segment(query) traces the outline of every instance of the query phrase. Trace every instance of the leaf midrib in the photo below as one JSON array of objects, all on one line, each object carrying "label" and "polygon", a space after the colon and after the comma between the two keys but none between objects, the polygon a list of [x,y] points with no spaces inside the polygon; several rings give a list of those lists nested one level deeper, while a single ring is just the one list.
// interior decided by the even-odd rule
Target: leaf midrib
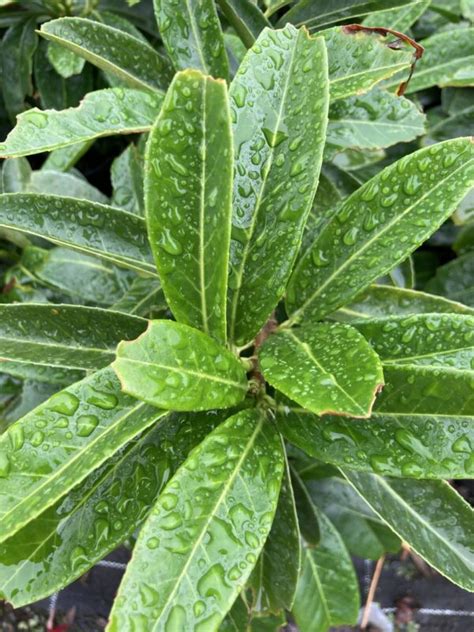
[{"label": "leaf midrib", "polygon": [[248,439],[247,444],[236,464],[234,470],[228,480],[225,484],[212,509],[206,521],[202,526],[200,534],[190,552],[189,556],[180,573],[175,579],[175,585],[162,607],[161,612],[152,627],[151,632],[155,632],[158,628],[157,627],[179,588],[195,555],[205,536],[211,523],[215,516],[219,507],[224,501],[236,478],[240,475],[240,471],[244,462],[245,461],[254,445],[256,439],[262,428],[264,420],[261,418],[252,434]]},{"label": "leaf midrib", "polygon": [[[319,285],[316,291],[295,311],[291,317],[293,321],[312,303],[325,287],[341,274],[341,272],[371,246],[375,242],[395,225],[396,225],[409,213],[446,182],[452,178],[460,171],[464,170],[474,159],[470,159],[465,163],[461,165],[440,181],[422,196],[415,201],[412,205],[407,207],[402,213],[398,214],[379,231],[375,233],[373,237],[366,241],[361,248],[357,250],[346,259],[323,283]],[[301,263],[311,256],[312,248],[310,248]]]},{"label": "leaf midrib", "polygon": [[247,385],[210,374],[196,371],[183,367],[177,367],[160,364],[156,362],[147,362],[142,360],[138,360],[124,356],[118,356],[117,360],[134,364],[149,366],[181,374],[185,373],[201,379],[203,378],[208,380],[226,384],[236,387],[247,392]]},{"label": "leaf midrib", "polygon": [[[333,375],[323,367],[314,355],[307,343],[305,343],[298,338],[293,331],[288,330],[284,333],[294,340],[297,345],[301,347],[303,351],[318,368],[322,371],[324,375],[329,375],[332,379]],[[347,399],[353,403],[356,408],[365,416],[367,415],[367,411],[364,410],[360,405],[339,383],[335,378],[334,383],[336,387],[340,390]]]},{"label": "leaf midrib", "polygon": [[[10,516],[20,511],[23,505],[29,501],[33,497],[41,490],[46,487],[51,487],[61,476],[63,472],[68,470],[84,453],[92,450],[95,444],[99,442],[116,429],[117,425],[121,424],[134,413],[147,406],[143,401],[129,409],[127,413],[123,416],[119,416],[116,420],[94,439],[86,444],[76,452],[74,456],[55,471],[53,476],[46,478],[45,482],[36,487],[16,505],[6,512],[0,515],[0,523],[5,521]],[[46,509],[52,505],[57,499],[51,495],[42,507],[41,511]],[[10,531],[6,534],[0,535],[0,542],[2,542],[11,535],[11,526]],[[80,477],[75,480],[75,484],[80,482],[86,477],[89,472],[85,472]],[[20,529],[25,523],[25,517],[23,521],[19,520],[17,525]],[[98,467],[101,463],[97,463],[94,467]],[[166,410],[161,412],[166,415]],[[157,411],[158,416],[161,411]]]},{"label": "leaf midrib", "polygon": [[[276,147],[270,147],[270,149],[266,163],[265,170],[258,196],[255,205],[253,217],[247,233],[248,237],[242,253],[242,257],[239,266],[237,275],[237,288],[233,294],[231,306],[230,321],[230,337],[234,340],[236,324],[238,304],[241,290],[243,277],[251,245],[252,239],[256,226],[269,175],[273,163]],[[288,63],[287,72],[280,102],[280,106],[273,130],[277,132],[284,115],[283,112],[286,107],[286,101],[288,94],[293,65],[300,37],[298,32]]]},{"label": "leaf midrib", "polygon": [[[371,476],[375,477],[379,485],[387,490],[388,494],[397,500],[400,505],[402,505],[407,513],[415,518],[415,522],[419,522],[430,532],[434,535],[435,539],[441,541],[449,549],[453,552],[456,558],[461,558],[467,564],[468,562],[462,557],[461,552],[454,548],[449,539],[445,539],[440,533],[433,528],[429,522],[412,508],[381,476],[372,473]],[[361,496],[364,501],[368,503],[376,514],[385,522],[386,522],[380,512],[373,507],[371,502],[360,492],[358,488],[346,475],[344,469],[339,468],[343,475],[349,483],[357,492]],[[403,537],[391,523],[390,527],[403,541]],[[412,549],[418,552],[416,547],[409,543]],[[445,575],[441,569],[436,566],[434,567],[444,575]],[[438,481],[448,487],[449,485],[443,481]],[[430,559],[430,563],[434,566],[434,562]]]}]

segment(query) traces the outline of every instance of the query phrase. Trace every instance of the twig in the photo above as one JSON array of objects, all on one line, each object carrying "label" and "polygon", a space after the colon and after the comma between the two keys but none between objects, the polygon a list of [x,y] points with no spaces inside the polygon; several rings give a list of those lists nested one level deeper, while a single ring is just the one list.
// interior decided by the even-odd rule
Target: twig
[{"label": "twig", "polygon": [[366,629],[369,617],[371,605],[373,601],[376,590],[384,563],[385,559],[385,554],[379,558],[376,564],[373,576],[370,585],[366,603],[363,615],[360,626],[361,631]]}]

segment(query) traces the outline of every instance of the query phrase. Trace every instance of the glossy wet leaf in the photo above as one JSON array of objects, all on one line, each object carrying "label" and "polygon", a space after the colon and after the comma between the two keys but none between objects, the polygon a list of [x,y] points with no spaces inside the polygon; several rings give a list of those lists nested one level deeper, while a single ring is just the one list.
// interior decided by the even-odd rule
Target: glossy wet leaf
[{"label": "glossy wet leaf", "polygon": [[412,51],[404,49],[395,50],[388,47],[386,38],[376,33],[359,32],[353,33],[345,31],[343,27],[336,27],[320,33],[325,41],[328,54],[328,68],[330,84],[330,94],[331,102],[354,95],[359,95],[369,91],[374,85],[398,72],[403,70],[402,77],[398,82],[405,80],[412,62]]},{"label": "glossy wet leaf", "polygon": [[274,427],[254,409],[236,414],[215,430],[194,450],[163,491],[142,530],[113,608],[109,625],[110,631],[130,629],[139,624],[143,630],[174,629],[179,630],[200,628],[210,632],[216,630],[249,576],[270,530],[276,507],[284,466],[280,440]]},{"label": "glossy wet leaf", "polygon": [[402,316],[370,321],[357,324],[357,328],[364,336],[377,353],[385,365],[413,365],[434,368],[450,367],[456,369],[467,371],[474,370],[474,317],[454,314],[429,314],[425,315]]},{"label": "glossy wet leaf", "polygon": [[249,580],[249,585],[252,590],[252,607],[258,611],[277,613],[282,609],[291,610],[295,595],[301,563],[300,533],[288,461],[285,454],[285,468],[276,512],[272,527],[256,565]]},{"label": "glossy wet leaf", "polygon": [[39,600],[68,585],[130,536],[142,524],[163,486],[167,483],[170,473],[175,471],[188,454],[219,422],[219,417],[211,413],[198,414],[173,415],[137,436],[56,503],[0,545],[0,594],[16,607]]},{"label": "glossy wet leaf", "polygon": [[0,227],[13,229],[22,233],[41,237],[59,246],[66,246],[85,254],[98,256],[113,263],[153,275],[156,274],[151,254],[144,220],[123,210],[100,204],[71,198],[27,193],[19,194],[5,194],[0,196]]},{"label": "glossy wet leaf", "polygon": [[230,259],[231,263],[228,310],[229,337],[238,344],[244,344],[254,337],[266,321],[282,294],[300,245],[304,227],[318,183],[327,119],[328,96],[326,51],[322,39],[310,39],[306,33],[289,25],[280,31],[265,30],[248,53],[231,85],[230,96],[233,121],[236,165],[233,202],[234,216]]},{"label": "glossy wet leaf", "polygon": [[150,321],[148,330],[135,341],[120,344],[117,350],[117,357],[113,366],[120,379],[125,392],[156,406],[176,410],[207,410],[215,408],[227,408],[236,404],[245,398],[247,383],[244,366],[232,353],[205,334],[186,325],[167,320]]},{"label": "glossy wet leaf", "polygon": [[450,215],[474,183],[474,146],[469,138],[448,141],[415,152],[389,166],[362,186],[344,202],[319,234],[311,248],[298,263],[290,281],[286,299],[287,310],[293,320],[305,318],[319,319],[350,301],[378,277],[386,273],[403,260],[436,230]]},{"label": "glossy wet leaf", "polygon": [[136,338],[145,330],[147,322],[143,319],[103,309],[68,305],[34,304],[22,304],[0,305],[0,357],[7,360],[18,361],[44,366],[54,366],[69,369],[99,369],[114,361],[116,345],[122,340],[130,340]]},{"label": "glossy wet leaf", "polygon": [[424,143],[429,144],[465,135],[474,134],[474,102],[473,104],[474,90],[470,94],[471,99],[468,106],[450,115],[443,117],[433,124],[429,125],[427,137]]},{"label": "glossy wet leaf", "polygon": [[[474,55],[474,28],[450,30],[433,35],[423,40],[424,53],[422,58],[418,61],[414,74],[408,85],[407,92],[408,94],[434,86],[468,86],[474,84],[474,73],[473,69]],[[386,85],[393,86],[397,85],[394,77]]]},{"label": "glossy wet leaf", "polygon": [[118,311],[144,317],[148,317],[152,314],[167,311],[168,307],[159,283],[156,278],[137,277],[132,284],[130,288],[112,307],[113,311]]},{"label": "glossy wet leaf", "polygon": [[63,111],[31,109],[18,116],[16,126],[10,133],[4,143],[0,143],[0,156],[5,157],[21,156],[51,151],[106,136],[117,134],[130,134],[148,130],[159,112],[163,98],[163,94],[123,88],[111,88],[88,93],[77,108],[70,108]]},{"label": "glossy wet leaf", "polygon": [[231,203],[233,168],[232,156],[233,152],[226,82],[206,77],[198,71],[186,71],[177,74],[167,94],[159,117],[150,135],[146,153],[145,205],[150,241],[166,298],[177,320],[198,328],[224,343],[226,339],[226,304],[231,217]]},{"label": "glossy wet leaf", "polygon": [[329,121],[325,153],[327,157],[343,149],[351,147],[356,148],[381,148],[388,147],[399,142],[407,142],[423,134],[425,130],[424,123],[425,117],[415,104],[403,97],[398,97],[380,89],[376,88],[365,95],[352,97],[338,101],[332,105],[329,111]]},{"label": "glossy wet leaf", "polygon": [[441,481],[419,481],[399,479],[385,479],[378,475],[344,470],[343,474],[365,500],[411,548],[443,575],[455,583],[468,590],[474,590],[473,576],[474,562],[472,551],[473,527],[473,511],[448,483]]},{"label": "glossy wet leaf", "polygon": [[[297,513],[299,528],[302,537],[307,544],[311,546],[318,546],[321,536],[320,527],[319,514],[310,496],[307,488],[299,473],[294,466],[291,470],[291,480]],[[301,572],[301,558],[300,560],[300,574]]]},{"label": "glossy wet leaf", "polygon": [[359,18],[370,13],[376,12],[407,4],[411,0],[333,0],[330,3],[325,0],[300,0],[297,4],[281,17],[279,24],[285,24],[289,22],[298,26],[304,25],[311,30],[318,30],[342,21],[349,20],[358,21],[354,18]]},{"label": "glossy wet leaf", "polygon": [[66,386],[80,380],[85,376],[85,372],[81,370],[64,369],[60,367],[55,367],[39,365],[31,363],[8,360],[1,358],[0,365],[1,372],[18,378],[24,380],[29,380],[37,383],[40,382],[50,385],[59,385]]},{"label": "glossy wet leaf", "polygon": [[2,500],[0,511],[0,542],[5,540],[52,505],[135,436],[162,417],[165,413],[121,393],[118,381],[110,368],[105,368],[58,393],[10,427],[0,438],[0,496]]},{"label": "glossy wet leaf", "polygon": [[137,277],[133,271],[120,268],[109,263],[93,257],[62,247],[45,250],[33,247],[29,247],[24,250],[22,262],[41,281],[58,289],[80,300],[104,306],[110,306],[119,300],[130,288],[133,282]]},{"label": "glossy wet leaf", "polygon": [[470,445],[474,443],[473,433],[469,429],[473,415],[472,404],[469,413],[459,414],[454,411],[445,414],[442,407],[439,412],[433,411],[425,412],[423,405],[417,407],[417,388],[411,386],[412,396],[411,406],[399,411],[396,399],[391,406],[376,405],[369,420],[361,420],[331,416],[318,417],[289,400],[280,402],[277,414],[278,427],[286,439],[311,456],[331,464],[356,470],[379,473],[396,477],[408,478],[461,479],[472,476],[474,461]]},{"label": "glossy wet leaf", "polygon": [[31,176],[23,192],[42,193],[72,197],[107,204],[108,200],[107,196],[82,178],[72,173],[65,173],[56,170],[42,169],[37,171],[32,171]]},{"label": "glossy wet leaf", "polygon": [[341,536],[350,554],[361,558],[377,560],[385,553],[398,553],[401,547],[401,541],[373,511],[370,507],[344,478],[331,477],[318,480],[309,480],[304,482],[315,504],[331,521]]},{"label": "glossy wet leaf", "polygon": [[266,18],[257,5],[250,0],[217,0],[218,5],[229,22],[235,30],[241,40],[247,48],[252,46],[262,30],[267,27],[271,27],[270,23]]},{"label": "glossy wet leaf", "polygon": [[215,5],[213,0],[154,0],[155,13],[159,31],[168,54],[177,70],[192,68],[200,70],[205,74],[226,79],[229,71],[227,55],[225,50],[223,36]]},{"label": "glossy wet leaf", "polygon": [[51,20],[44,23],[41,28],[40,34],[48,40],[70,51],[106,71],[113,74],[121,79],[132,88],[151,89],[165,89],[172,77],[171,66],[166,58],[155,51],[152,46],[123,31],[103,23],[77,17],[65,17],[55,20]]},{"label": "glossy wet leaf", "polygon": [[341,537],[329,519],[322,512],[318,512],[321,528],[321,542],[316,548],[304,547],[303,552],[303,564],[292,613],[301,632],[326,632],[330,627],[339,625],[356,623],[360,605],[360,598],[357,577],[348,552]]},{"label": "glossy wet leaf", "polygon": [[435,294],[443,296],[452,301],[459,301],[469,306],[474,307],[474,253],[469,252],[453,260],[437,269],[435,277],[427,284],[426,289]]},{"label": "glossy wet leaf", "polygon": [[[33,59],[38,39],[35,33],[35,18],[30,18],[12,25],[4,32],[1,43],[2,52],[0,65],[3,78],[2,85],[2,93],[4,105],[10,119],[14,120],[15,116],[27,108],[25,98],[32,95],[33,89],[31,78]],[[8,77],[8,82],[4,79]]]},{"label": "glossy wet leaf", "polygon": [[382,366],[376,354],[356,330],[345,325],[321,323],[290,330],[284,330],[270,337],[260,351],[260,362],[264,376],[270,384],[312,412],[320,414],[345,414],[357,417],[369,417],[376,393],[383,384]]},{"label": "glossy wet leaf", "polygon": [[143,163],[141,154],[138,147],[131,143],[113,162],[111,168],[111,179],[113,191],[111,204],[117,206],[135,214],[142,216],[145,214],[144,203],[143,180]]},{"label": "glossy wet leaf", "polygon": [[74,167],[74,166],[82,156],[86,153],[93,143],[95,139],[92,139],[59,148],[51,151],[46,158],[42,165],[42,169],[49,170],[53,170],[62,172],[66,172]]},{"label": "glossy wet leaf", "polygon": [[338,320],[356,321],[389,316],[425,313],[456,313],[474,316],[473,309],[461,303],[428,293],[404,288],[399,288],[382,285],[372,285],[351,303],[339,309],[332,316]]},{"label": "glossy wet leaf", "polygon": [[392,29],[403,33],[407,33],[408,29],[420,18],[430,5],[431,0],[417,0],[403,5],[399,7],[369,14],[362,22],[363,26],[374,27],[383,27]]},{"label": "glossy wet leaf", "polygon": [[84,67],[85,61],[76,55],[73,51],[66,49],[59,45],[51,41],[47,47],[47,59],[60,76],[66,79],[78,74],[81,73]]}]

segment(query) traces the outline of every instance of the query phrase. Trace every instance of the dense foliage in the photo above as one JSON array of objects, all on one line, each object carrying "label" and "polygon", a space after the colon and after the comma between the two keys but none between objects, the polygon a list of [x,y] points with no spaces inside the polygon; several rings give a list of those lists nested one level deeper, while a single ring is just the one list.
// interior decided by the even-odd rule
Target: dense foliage
[{"label": "dense foliage", "polygon": [[63,588],[125,541],[134,550],[110,616],[109,631],[277,630],[292,616],[302,632],[318,632],[356,622],[361,601],[351,555],[374,559],[407,545],[455,584],[473,591],[473,512],[451,483],[474,475],[474,365],[474,145],[468,135],[474,124],[474,6],[470,0],[296,0],[165,0],[126,2],[56,0],[0,1],[2,38],[1,123],[3,128],[0,221],[0,596],[20,607]]}]

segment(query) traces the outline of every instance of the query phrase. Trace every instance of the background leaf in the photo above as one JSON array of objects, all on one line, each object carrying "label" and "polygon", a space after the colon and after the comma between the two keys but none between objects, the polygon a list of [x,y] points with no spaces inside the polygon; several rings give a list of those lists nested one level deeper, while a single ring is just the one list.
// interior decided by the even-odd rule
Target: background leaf
[{"label": "background leaf", "polygon": [[135,338],[143,332],[146,327],[146,320],[103,309],[64,305],[32,304],[0,305],[0,354],[2,358],[45,366],[55,366],[76,369],[99,369],[111,363],[115,356],[115,347],[122,340]]},{"label": "background leaf", "polygon": [[405,542],[442,574],[455,583],[468,590],[473,590],[473,555],[470,549],[473,536],[473,517],[471,507],[444,481],[419,481],[399,479],[385,479],[378,475],[344,470],[343,474],[359,493]]},{"label": "background leaf", "polygon": [[165,89],[170,81],[172,72],[169,62],[154,50],[152,46],[121,30],[92,20],[76,17],[65,17],[55,20],[51,20],[43,24],[40,32],[43,37],[70,51],[106,71],[115,75],[124,81],[131,88],[151,89],[156,90]]},{"label": "background leaf", "polygon": [[321,541],[319,546],[313,549],[305,547],[303,551],[303,565],[292,613],[301,632],[311,632],[315,630],[325,632],[332,626],[347,624],[354,624],[357,620],[360,602],[357,578],[350,558],[346,548],[340,536],[328,518],[319,511],[319,519],[321,527]]},{"label": "background leaf", "polygon": [[72,198],[34,194],[5,194],[0,196],[0,226],[14,229],[23,233],[39,236],[61,246],[67,246],[85,254],[96,255],[117,264],[153,275],[156,274],[150,250],[144,221],[137,216],[112,207]]},{"label": "background leaf", "polygon": [[177,70],[189,68],[195,68],[213,77],[228,78],[228,61],[222,33],[215,6],[213,0],[154,0],[155,13],[160,33],[169,56]]},{"label": "background leaf", "polygon": [[[72,108],[61,111],[51,110],[41,111],[34,107],[18,117],[17,125],[10,133],[4,143],[0,144],[0,156],[5,157],[21,156],[50,151],[102,137],[117,134],[129,134],[149,130],[161,106],[163,96],[158,93],[148,93],[137,90],[120,88],[113,88],[88,93],[77,108]],[[78,151],[83,152],[85,146],[79,146]]]}]

